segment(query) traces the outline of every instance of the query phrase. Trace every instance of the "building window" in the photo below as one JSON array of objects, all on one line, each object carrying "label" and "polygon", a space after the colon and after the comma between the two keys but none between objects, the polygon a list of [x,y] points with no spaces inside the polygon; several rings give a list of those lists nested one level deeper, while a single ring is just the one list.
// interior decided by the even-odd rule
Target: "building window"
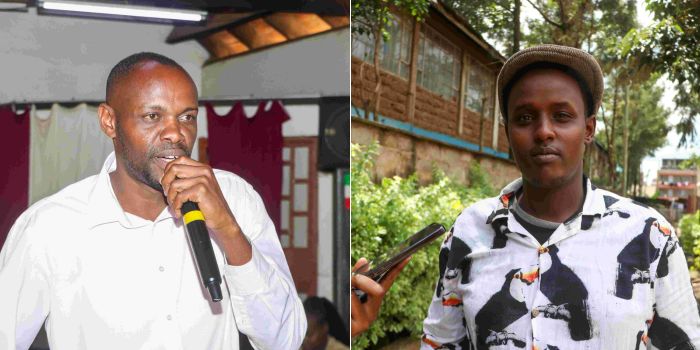
[{"label": "building window", "polygon": [[[393,18],[387,27],[387,31],[389,34],[389,41],[382,40],[379,56],[380,62],[380,67],[384,70],[399,76],[407,80],[409,75],[411,58],[411,49],[413,26],[413,22],[410,17],[393,14]],[[367,34],[353,34],[352,41],[352,55],[371,63],[373,63],[374,42],[372,36]]]},{"label": "building window", "polygon": [[459,88],[461,69],[461,53],[459,49],[435,30],[424,24],[420,37],[417,67],[417,83],[421,86],[429,90],[438,94],[447,99],[456,100],[459,93]]},{"label": "building window", "polygon": [[483,112],[484,117],[491,117],[493,112],[495,76],[493,72],[484,65],[474,59],[470,59],[469,67],[465,68],[468,72],[464,88],[464,99],[465,103],[464,107],[480,114]]}]

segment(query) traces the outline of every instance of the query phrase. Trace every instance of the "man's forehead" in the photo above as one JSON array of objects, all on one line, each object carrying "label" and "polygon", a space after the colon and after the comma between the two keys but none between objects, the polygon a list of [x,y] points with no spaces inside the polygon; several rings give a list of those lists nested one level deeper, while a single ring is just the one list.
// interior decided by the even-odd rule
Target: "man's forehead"
[{"label": "man's forehead", "polygon": [[133,68],[125,77],[124,81],[132,80],[136,80],[140,78],[145,78],[162,80],[173,79],[183,79],[193,83],[192,79],[186,71],[179,67],[164,64],[154,61],[145,61],[137,64]]},{"label": "man's forehead", "polygon": [[195,101],[198,95],[196,86],[194,82],[188,74],[178,67],[171,66],[152,61],[141,63],[136,66],[127,74],[115,82],[112,93],[114,97],[118,98],[132,95],[139,96],[150,90],[162,88],[166,85],[169,92],[178,92],[186,94],[192,94]]}]

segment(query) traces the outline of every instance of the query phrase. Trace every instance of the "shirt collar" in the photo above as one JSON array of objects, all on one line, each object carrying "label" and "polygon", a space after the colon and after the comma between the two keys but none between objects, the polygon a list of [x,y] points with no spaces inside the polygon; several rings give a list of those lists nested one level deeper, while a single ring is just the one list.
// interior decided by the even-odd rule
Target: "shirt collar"
[{"label": "shirt collar", "polygon": [[[114,150],[106,159],[100,172],[97,177],[97,180],[94,186],[90,191],[88,198],[88,210],[89,214],[88,218],[89,228],[91,229],[99,225],[116,222],[120,223],[124,228],[136,228],[145,226],[153,222],[140,218],[134,215],[127,215],[122,208],[117,199],[112,186],[109,174],[118,168]],[[167,219],[173,219],[173,215],[167,207],[156,219],[156,222]]]},{"label": "shirt collar", "polygon": [[[588,215],[593,216],[598,215],[602,216],[606,209],[604,199],[602,195],[585,175],[584,177],[587,188],[582,209],[582,215]],[[499,194],[500,204],[499,208],[509,208],[513,202],[512,199],[516,192],[522,187],[523,183],[522,178],[518,178],[503,188]]]},{"label": "shirt collar", "polygon": [[[547,244],[555,244],[578,233],[583,229],[587,229],[595,216],[601,217],[605,211],[605,205],[602,193],[593,186],[588,178],[584,176],[587,188],[581,212],[555,230],[550,237]],[[512,214],[510,208],[514,203],[513,199],[515,195],[522,186],[522,178],[518,178],[506,186],[501,192],[499,196],[499,208],[491,214],[489,221],[501,218],[506,220],[509,231],[521,232],[522,227]],[[526,243],[539,248],[539,244],[533,236],[531,239],[525,238]]]}]

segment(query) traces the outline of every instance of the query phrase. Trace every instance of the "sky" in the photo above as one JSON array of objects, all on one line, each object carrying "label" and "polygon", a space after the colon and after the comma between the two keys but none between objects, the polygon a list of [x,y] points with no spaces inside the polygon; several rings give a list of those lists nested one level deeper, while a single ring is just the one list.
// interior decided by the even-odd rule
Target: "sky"
[{"label": "sky", "polygon": [[[685,147],[681,148],[677,147],[680,137],[673,128],[669,135],[659,135],[659,137],[666,137],[666,142],[665,146],[657,150],[653,157],[646,157],[642,162],[642,170],[646,184],[650,184],[655,180],[663,158],[689,158],[693,153],[700,154],[700,139]],[[658,80],[657,84],[664,89],[664,94],[660,102],[667,110],[671,111],[668,122],[669,125],[674,126],[679,120],[681,116],[675,109],[674,97],[677,93],[673,83],[668,80],[665,75]],[[643,26],[647,26],[653,23],[653,17],[646,9],[646,5],[644,0],[637,0],[637,20]],[[526,1],[524,1],[522,11],[524,32],[528,31],[527,25],[525,19],[535,17],[540,18],[539,13]],[[494,40],[489,40],[488,35],[484,35],[489,42],[494,43]],[[504,52],[503,47],[495,46],[502,52]],[[700,136],[700,128],[696,128],[697,129]]]}]

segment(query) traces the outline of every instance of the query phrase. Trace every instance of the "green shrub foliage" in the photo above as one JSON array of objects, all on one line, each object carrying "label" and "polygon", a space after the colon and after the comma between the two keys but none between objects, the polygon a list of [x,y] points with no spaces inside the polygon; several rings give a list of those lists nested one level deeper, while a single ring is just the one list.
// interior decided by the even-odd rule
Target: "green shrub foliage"
[{"label": "green shrub foliage", "polygon": [[690,269],[700,271],[700,211],[697,211],[693,214],[687,214],[682,217],[679,224],[680,232],[680,241],[685,255],[691,260]]},{"label": "green shrub foliage", "polygon": [[[469,188],[455,183],[437,169],[433,171],[433,183],[419,187],[416,176],[385,178],[376,183],[371,179],[378,145],[362,146],[352,144],[351,149],[351,185],[352,263],[363,257],[371,259],[433,222],[442,224],[449,230],[460,212],[469,205],[480,199],[496,194],[477,163],[470,166],[470,180],[472,184]],[[353,341],[353,349],[364,349],[376,347],[399,333],[419,337],[422,332],[422,325],[437,282],[439,249],[441,238],[428,247],[416,253],[385,297],[379,317],[368,331]]]}]

